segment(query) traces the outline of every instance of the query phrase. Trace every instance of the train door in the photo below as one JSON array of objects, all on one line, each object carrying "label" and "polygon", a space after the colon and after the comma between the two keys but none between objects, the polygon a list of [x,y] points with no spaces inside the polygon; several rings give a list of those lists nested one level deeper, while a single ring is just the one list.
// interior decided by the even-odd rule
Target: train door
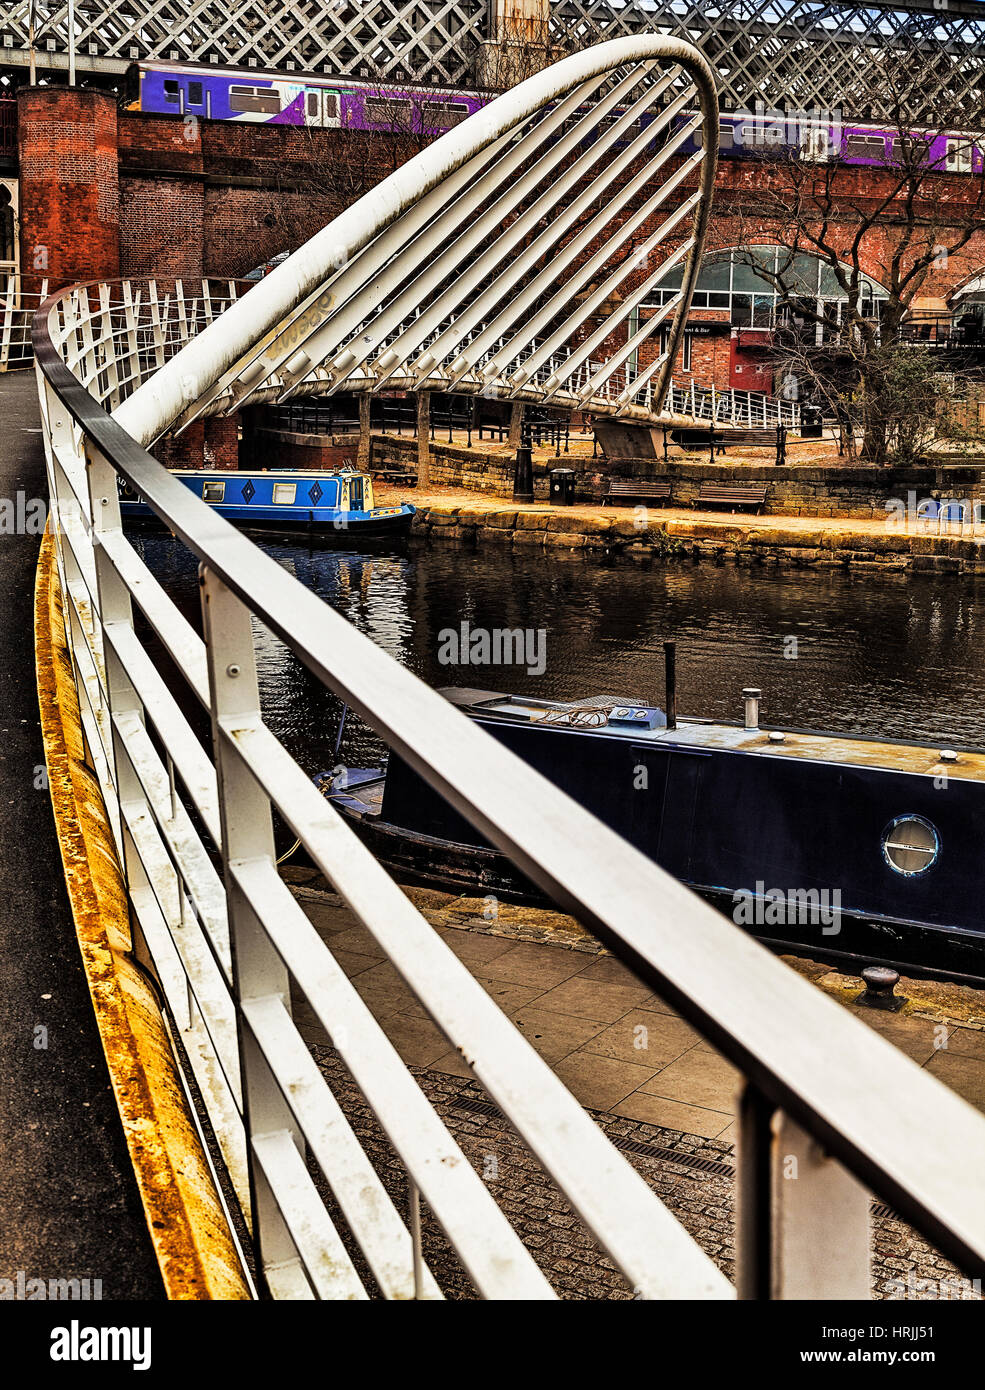
[{"label": "train door", "polygon": [[320,88],[311,88],[306,91],[305,100],[305,122],[306,126],[335,127],[339,126],[339,95],[335,92]]}]

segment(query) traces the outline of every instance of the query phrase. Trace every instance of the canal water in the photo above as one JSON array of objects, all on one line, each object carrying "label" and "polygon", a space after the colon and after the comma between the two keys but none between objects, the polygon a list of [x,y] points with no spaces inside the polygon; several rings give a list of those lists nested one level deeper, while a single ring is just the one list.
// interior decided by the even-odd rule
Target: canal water
[{"label": "canal water", "polygon": [[[394,657],[432,686],[463,685],[564,700],[603,693],[663,704],[663,640],[677,640],[679,715],[739,719],[743,685],[763,688],[763,723],[953,745],[985,746],[985,581],[969,577],[755,569],[667,560],[645,567],[623,556],[604,563],[572,555],[471,549],[413,541],[402,551],[350,552],[264,540],[265,551]],[[258,654],[263,706],[273,728],[309,772],[331,766],[340,705],[270,633],[259,633]],[[449,633],[465,622],[471,630],[530,629],[531,666],[448,665]],[[149,566],[193,622],[199,619],[195,561],[173,538],[145,533],[134,540]],[[378,761],[383,747],[372,732],[352,719],[343,741],[341,760],[357,767]]]}]

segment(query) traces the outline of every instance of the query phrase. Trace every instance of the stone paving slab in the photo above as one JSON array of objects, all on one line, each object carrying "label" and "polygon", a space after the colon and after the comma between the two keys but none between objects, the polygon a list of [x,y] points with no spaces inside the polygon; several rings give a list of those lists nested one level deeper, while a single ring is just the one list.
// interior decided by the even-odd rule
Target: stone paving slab
[{"label": "stone paving slab", "polygon": [[[438,932],[605,1131],[619,1142],[657,1146],[654,1158],[632,1151],[631,1160],[728,1274],[732,1272],[731,1192],[737,1071],[698,1034],[569,919],[533,909],[501,907],[497,922],[482,917],[483,904],[425,890],[407,890]],[[314,871],[287,871],[307,913],[332,950],[339,950],[354,984],[473,1162],[484,1172],[492,1155],[502,1179],[502,1204],[562,1296],[577,1298],[629,1298],[618,1275],[591,1243],[573,1239],[571,1213],[501,1116],[489,1118],[489,1102],[467,1066],[361,929],[353,929],[338,899],[312,886]],[[985,1012],[985,993],[905,980],[901,991],[912,996],[904,1012],[890,1015],[862,1008],[853,1001],[860,985],[821,963],[787,960],[985,1114],[985,1030],[974,1025]],[[873,1223],[874,1296],[920,1296],[921,1281],[959,1280],[953,1268],[900,1220],[883,1212]],[[449,1296],[470,1297],[468,1281],[433,1227],[429,1236]],[[339,1073],[338,1062],[320,1025],[303,1008],[297,1014],[302,1032],[328,1076]],[[723,1176],[713,1177],[667,1161],[667,1147],[727,1165]],[[461,1101],[486,1103],[486,1111],[460,1111]],[[549,939],[517,939],[518,932],[544,932]],[[953,1296],[966,1296],[960,1281]]]}]

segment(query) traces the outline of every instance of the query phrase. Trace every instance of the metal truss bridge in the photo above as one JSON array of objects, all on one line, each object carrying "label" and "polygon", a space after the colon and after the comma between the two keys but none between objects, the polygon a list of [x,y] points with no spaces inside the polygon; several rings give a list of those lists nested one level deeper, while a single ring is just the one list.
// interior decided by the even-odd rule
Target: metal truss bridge
[{"label": "metal truss bridge", "polygon": [[[926,0],[872,0],[864,5],[830,0],[720,0],[713,6],[690,0],[539,0],[526,8],[553,59],[609,38],[654,34],[685,40],[701,50],[715,71],[724,109],[741,109],[756,105],[830,109],[858,119],[878,119],[901,94],[913,120],[930,125],[935,112],[965,110],[971,120],[985,105],[982,53],[985,48],[985,15],[976,0],[949,0],[939,8]],[[359,79],[465,86],[476,85],[481,46],[510,34],[499,12],[503,0],[315,0],[298,7],[263,0],[78,0],[73,9],[77,70],[110,81],[136,60],[162,60],[216,66],[241,66],[282,73],[327,73]],[[35,46],[39,70],[64,72],[69,62],[69,0],[35,0]],[[29,0],[0,4],[0,73],[19,83],[29,59]],[[902,94],[886,64],[907,59]]]}]

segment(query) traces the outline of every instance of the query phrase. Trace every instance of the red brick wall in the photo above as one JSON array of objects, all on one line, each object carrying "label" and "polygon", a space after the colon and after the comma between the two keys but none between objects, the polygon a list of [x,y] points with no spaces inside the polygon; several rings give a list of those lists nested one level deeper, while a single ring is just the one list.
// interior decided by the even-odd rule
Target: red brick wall
[{"label": "red brick wall", "polygon": [[238,414],[228,417],[216,417],[205,421],[204,455],[204,467],[218,469],[237,469],[239,459],[239,423]]},{"label": "red brick wall", "polygon": [[20,248],[25,287],[29,292],[38,290],[46,277],[51,289],[95,277],[116,278],[120,273],[119,242],[119,201],[116,98],[93,90],[53,87],[23,89],[18,95],[18,133],[20,180]]},{"label": "red brick wall", "polygon": [[137,277],[154,275],[161,279],[199,279],[203,276],[204,210],[202,123],[194,116],[183,118],[144,116],[120,113],[120,211],[121,273]]}]

